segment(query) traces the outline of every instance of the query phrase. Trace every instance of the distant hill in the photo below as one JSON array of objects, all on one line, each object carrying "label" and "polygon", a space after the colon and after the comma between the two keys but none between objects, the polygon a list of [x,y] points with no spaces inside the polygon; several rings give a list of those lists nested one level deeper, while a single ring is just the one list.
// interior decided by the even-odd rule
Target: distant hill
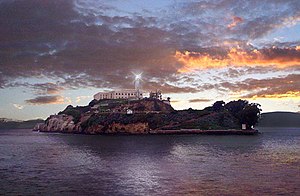
[{"label": "distant hill", "polygon": [[45,121],[41,119],[30,120],[24,121],[14,120],[2,118],[0,120],[0,129],[31,129],[38,123],[42,123]]},{"label": "distant hill", "polygon": [[258,124],[258,126],[265,127],[300,127],[300,113],[286,112],[271,112],[269,113],[263,113],[260,121]]}]

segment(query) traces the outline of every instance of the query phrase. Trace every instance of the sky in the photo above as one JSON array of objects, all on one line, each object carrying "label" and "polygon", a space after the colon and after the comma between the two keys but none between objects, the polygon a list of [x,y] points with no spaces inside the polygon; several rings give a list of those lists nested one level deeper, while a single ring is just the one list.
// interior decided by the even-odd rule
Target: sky
[{"label": "sky", "polygon": [[185,109],[189,108],[200,109],[211,105],[216,101],[221,100],[228,101],[242,99],[261,104],[263,112],[280,111],[300,112],[300,0],[163,0],[110,0],[0,0],[0,117],[24,120],[38,118],[45,118],[62,110],[68,105],[87,105],[97,92],[124,88],[129,89],[134,88],[134,73],[142,73],[142,88],[146,91],[162,90],[164,97],[171,97],[172,105],[175,109]]}]

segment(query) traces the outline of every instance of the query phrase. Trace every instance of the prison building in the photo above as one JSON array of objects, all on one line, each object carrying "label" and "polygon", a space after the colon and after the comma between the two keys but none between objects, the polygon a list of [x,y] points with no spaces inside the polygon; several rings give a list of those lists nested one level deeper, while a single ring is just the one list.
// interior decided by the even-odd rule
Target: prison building
[{"label": "prison building", "polygon": [[107,92],[100,92],[94,95],[94,99],[98,100],[105,99],[139,99],[143,98],[143,94],[145,94],[141,91],[137,91],[134,89],[125,89],[123,90],[118,90]]}]

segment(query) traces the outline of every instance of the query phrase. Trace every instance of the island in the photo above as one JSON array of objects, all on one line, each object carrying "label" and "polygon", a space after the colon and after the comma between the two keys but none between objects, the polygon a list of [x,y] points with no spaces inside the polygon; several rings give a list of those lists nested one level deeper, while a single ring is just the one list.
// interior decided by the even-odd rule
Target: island
[{"label": "island", "polygon": [[125,98],[107,99],[105,96],[101,98],[92,100],[87,106],[78,106],[74,107],[70,105],[57,114],[49,116],[43,123],[38,123],[33,130],[43,132],[54,132],[84,134],[227,134],[254,135],[259,132],[252,127],[258,122],[260,115],[260,105],[255,103],[250,103],[245,100],[239,100],[226,103],[223,101],[217,101],[211,106],[207,107],[202,110],[196,110],[191,108],[184,110],[175,110],[171,105],[169,100],[163,100],[153,96],[147,98],[131,99]]}]

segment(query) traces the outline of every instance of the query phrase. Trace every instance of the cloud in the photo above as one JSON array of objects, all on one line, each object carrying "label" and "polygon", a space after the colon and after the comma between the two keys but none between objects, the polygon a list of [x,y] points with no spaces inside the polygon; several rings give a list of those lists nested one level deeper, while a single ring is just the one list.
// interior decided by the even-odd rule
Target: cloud
[{"label": "cloud", "polygon": [[209,102],[213,100],[207,99],[201,98],[203,99],[190,99],[189,102],[191,103],[204,102]]},{"label": "cloud", "polygon": [[76,99],[76,103],[78,103],[82,101],[83,100],[87,99],[91,99],[93,97],[91,96],[77,96]]},{"label": "cloud", "polygon": [[59,83],[55,84],[56,83],[47,82],[49,83],[40,83],[34,84],[33,83],[32,88],[36,90],[38,94],[42,94],[42,95],[46,94],[50,95],[48,94],[57,94],[61,92],[63,89],[64,91],[64,87],[60,86]]},{"label": "cloud", "polygon": [[234,16],[232,20],[233,20],[232,23],[227,26],[229,29],[234,28],[236,26],[237,26],[238,23],[242,23],[243,21],[244,20],[240,17],[236,16]]},{"label": "cloud", "polygon": [[[297,24],[299,15],[300,1],[285,1],[281,0],[277,1],[261,0],[252,0],[251,2],[244,0],[237,1],[215,0],[211,1],[193,1],[181,4],[180,8],[183,15],[182,17],[196,18],[200,18],[210,24],[213,24],[213,33],[218,34],[221,39],[225,36],[233,37],[244,39],[256,39],[264,36],[276,29]],[[229,13],[233,13],[243,19],[243,25],[238,25],[228,31],[228,26],[224,26],[224,17],[232,19],[232,15],[228,16]],[[274,8],[274,7],[283,8],[279,10]],[[233,21],[231,24],[235,25],[233,17]]]},{"label": "cloud", "polygon": [[[173,58],[175,44],[172,38],[175,34],[155,26],[155,17],[133,16],[109,16],[104,13],[108,8],[106,7],[96,15],[92,14],[93,10],[88,4],[69,1],[45,1],[30,0],[28,1],[19,1],[5,2],[0,5],[1,12],[0,17],[0,36],[1,44],[0,55],[1,59],[0,66],[0,84],[5,82],[12,83],[15,79],[26,78],[46,77],[56,80],[65,80],[60,88],[55,84],[37,84],[31,87],[37,90],[42,94],[54,94],[62,88],[96,87],[101,88],[112,88],[120,87],[125,88],[132,85],[126,78],[130,76],[132,71],[140,70],[147,73],[147,79],[155,77],[172,78],[180,66]],[[101,21],[101,26],[95,21]]]},{"label": "cloud", "polygon": [[[177,71],[186,71],[190,69],[224,67],[228,65],[243,66],[240,64],[246,64],[250,66],[260,63],[265,67],[269,63],[285,67],[293,61],[299,62],[299,49],[295,48],[288,49],[282,48],[277,50],[270,48],[253,50],[246,47],[249,38],[257,38],[278,27],[286,21],[296,21],[299,8],[299,1],[279,1],[273,2],[267,1],[252,3],[244,1],[203,1],[175,3],[164,10],[144,13],[133,13],[113,7],[113,3],[103,3],[103,1],[74,1],[50,1],[29,0],[25,1],[3,1],[0,5],[0,60],[0,88],[22,85],[18,80],[44,78],[60,81],[56,83],[38,83],[25,86],[34,90],[34,94],[41,96],[48,95],[55,95],[66,89],[76,89],[85,87],[106,88],[132,88],[133,84],[130,76],[133,71],[140,71],[145,73],[145,81],[151,81],[143,86],[146,90],[160,89],[165,93],[199,92],[198,88],[188,83],[178,85],[177,81],[183,76]],[[228,19],[240,24],[228,31],[227,25]],[[287,9],[273,11],[272,7],[284,7]],[[232,19],[232,12],[237,17]],[[183,51],[195,51],[189,53]],[[241,24],[239,17],[243,20]]]},{"label": "cloud", "polygon": [[223,82],[219,84],[214,85],[214,88],[225,91],[229,91],[233,92],[242,98],[256,99],[257,98],[270,98],[274,99],[291,98],[300,98],[300,74],[291,74],[284,77],[276,77],[264,79],[254,79],[250,78],[240,82]]},{"label": "cloud", "polygon": [[245,98],[254,99],[259,98],[276,99],[294,98],[299,98],[300,96],[300,91],[287,91],[286,93],[282,93],[274,91],[265,91],[264,90],[254,93],[250,93],[242,97]]},{"label": "cloud", "polygon": [[156,89],[160,90],[164,93],[194,93],[199,92],[199,89],[195,88],[197,87],[187,86],[179,86],[173,85],[166,83],[152,82],[148,82],[143,85],[143,89],[156,90]]},{"label": "cloud", "polygon": [[70,98],[57,95],[53,95],[55,96],[39,96],[35,98],[26,100],[25,101],[27,104],[36,105],[54,104],[71,104],[71,102]]},{"label": "cloud", "polygon": [[224,56],[220,55],[212,55],[208,53],[194,52],[185,51],[183,52],[176,51],[175,58],[185,66],[178,71],[183,72],[187,72],[191,71],[195,69],[206,69],[223,68],[229,66],[239,66],[275,66],[279,68],[284,68],[297,65],[300,65],[300,52],[297,47],[285,48],[279,48],[275,47],[269,48],[246,50],[235,48],[231,48]]},{"label": "cloud", "polygon": [[25,106],[18,104],[13,104],[13,105],[16,109],[20,110],[24,109]]}]

